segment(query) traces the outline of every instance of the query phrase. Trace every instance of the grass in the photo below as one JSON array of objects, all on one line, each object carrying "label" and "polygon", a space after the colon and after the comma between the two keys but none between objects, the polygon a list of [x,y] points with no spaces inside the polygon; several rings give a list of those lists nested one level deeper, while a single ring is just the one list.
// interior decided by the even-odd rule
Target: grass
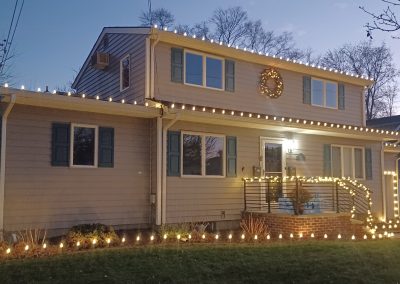
[{"label": "grass", "polygon": [[365,242],[315,241],[287,242],[266,244],[205,244],[183,245],[159,245],[140,247],[106,249],[59,255],[51,257],[35,259],[12,260],[0,262],[0,283],[148,283],[400,283],[400,240],[382,240]]}]

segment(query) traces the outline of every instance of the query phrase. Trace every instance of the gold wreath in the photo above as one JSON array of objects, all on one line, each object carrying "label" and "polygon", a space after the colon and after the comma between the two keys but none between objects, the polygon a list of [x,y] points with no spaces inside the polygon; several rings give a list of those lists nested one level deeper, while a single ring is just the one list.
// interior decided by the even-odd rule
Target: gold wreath
[{"label": "gold wreath", "polygon": [[[283,82],[283,80],[279,72],[272,68],[269,68],[264,70],[261,74],[260,79],[260,90],[261,94],[267,95],[268,97],[273,98],[277,98],[281,96],[283,92],[284,87]],[[270,88],[268,85],[268,80],[273,80],[275,84],[275,88]]]}]

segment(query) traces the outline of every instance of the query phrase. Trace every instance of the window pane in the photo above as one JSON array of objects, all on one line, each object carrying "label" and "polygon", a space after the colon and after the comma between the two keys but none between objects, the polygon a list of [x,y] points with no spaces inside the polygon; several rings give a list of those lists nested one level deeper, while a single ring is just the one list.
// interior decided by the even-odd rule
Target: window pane
[{"label": "window pane", "polygon": [[343,147],[343,173],[344,177],[353,177],[353,172],[352,155],[352,148],[347,147]]},{"label": "window pane", "polygon": [[216,137],[208,136],[207,135],[205,144],[206,148],[206,175],[223,175],[223,167],[224,147],[224,139],[221,137]]},{"label": "window pane", "polygon": [[312,104],[315,105],[323,106],[324,105],[323,92],[323,81],[317,80],[312,80]]},{"label": "window pane", "polygon": [[341,151],[340,147],[332,147],[332,173],[333,177],[342,177],[341,160]]},{"label": "window pane", "polygon": [[185,61],[186,67],[186,83],[198,85],[203,85],[203,81],[202,77],[203,71],[202,61],[202,57],[203,56],[190,53],[186,53],[186,57]]},{"label": "window pane", "polygon": [[358,148],[356,148],[354,149],[355,167],[355,178],[360,178],[360,179],[364,178],[363,169],[363,160],[362,149]]},{"label": "window pane", "polygon": [[122,67],[121,73],[122,79],[121,77],[122,83],[122,89],[128,88],[129,86],[129,66],[130,66],[129,61],[130,61],[129,57],[126,57],[121,63],[121,69]]},{"label": "window pane", "polygon": [[192,135],[184,134],[183,137],[183,175],[202,175],[201,162],[201,157],[202,145],[201,136],[197,135]]},{"label": "window pane", "polygon": [[207,87],[217,88],[222,89],[222,60],[207,57],[206,60],[206,83]]},{"label": "window pane", "polygon": [[338,99],[337,98],[337,84],[335,83],[326,82],[326,106],[329,107],[333,108],[337,108]]},{"label": "window pane", "polygon": [[74,134],[73,157],[73,165],[89,165],[94,166],[95,142],[95,128],[79,127],[74,127]]}]

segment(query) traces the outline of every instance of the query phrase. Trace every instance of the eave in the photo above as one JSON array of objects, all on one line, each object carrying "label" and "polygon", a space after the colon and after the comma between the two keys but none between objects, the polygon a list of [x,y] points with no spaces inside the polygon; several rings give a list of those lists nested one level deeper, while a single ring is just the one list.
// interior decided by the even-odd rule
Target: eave
[{"label": "eave", "polygon": [[323,67],[319,68],[304,64],[305,63],[295,62],[295,63],[291,60],[281,59],[276,57],[261,55],[255,52],[246,51],[215,42],[213,43],[209,42],[209,41],[182,35],[172,32],[164,31],[153,28],[151,30],[152,38],[173,45],[196,50],[221,56],[267,66],[271,66],[277,68],[309,75],[360,86],[367,87],[374,83],[372,80],[359,77],[343,74],[339,71]]},{"label": "eave", "polygon": [[153,118],[160,115],[160,110],[156,108],[117,102],[111,102],[98,100],[90,98],[84,98],[76,96],[70,96],[47,93],[42,93],[24,90],[0,87],[1,102],[8,102],[12,94],[16,95],[16,104],[59,109],[74,111],[79,111],[97,113],[112,115],[116,115],[132,117],[149,118]]}]

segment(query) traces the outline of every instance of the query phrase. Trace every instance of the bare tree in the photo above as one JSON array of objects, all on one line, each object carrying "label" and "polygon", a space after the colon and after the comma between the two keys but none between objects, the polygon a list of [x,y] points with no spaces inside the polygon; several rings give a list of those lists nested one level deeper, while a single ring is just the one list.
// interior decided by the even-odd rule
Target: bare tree
[{"label": "bare tree", "polygon": [[185,33],[190,34],[192,30],[192,28],[188,25],[184,24],[180,24],[176,26],[175,29],[178,32],[176,33],[183,34]]},{"label": "bare tree", "polygon": [[[372,17],[373,23],[368,23],[364,26],[367,28],[367,36],[372,39],[372,31],[377,30],[381,31],[394,33],[400,30],[400,22],[396,15],[394,9],[396,8],[400,9],[400,0],[380,0],[388,6],[381,13],[377,13],[368,11],[365,7],[361,6],[359,8]],[[392,37],[395,38],[400,39],[399,35]]]},{"label": "bare tree", "polygon": [[217,40],[232,45],[239,44],[247,32],[246,25],[248,18],[247,12],[241,7],[238,6],[225,9],[219,8],[214,11],[213,15],[209,21],[215,26],[215,29],[213,35]]},{"label": "bare tree", "polygon": [[393,84],[388,86],[383,87],[381,92],[382,94],[382,99],[383,109],[380,111],[379,116],[388,117],[386,116],[392,117],[395,113],[395,101],[398,96],[399,92],[398,86]]},{"label": "bare tree", "polygon": [[190,32],[200,38],[204,37],[206,39],[210,39],[211,35],[210,34],[210,29],[207,22],[205,21],[201,22],[196,24],[192,27]]},{"label": "bare tree", "polygon": [[141,16],[139,18],[142,26],[152,26],[156,24],[161,28],[168,27],[173,25],[175,21],[175,19],[171,12],[164,8],[159,8],[154,10],[142,11],[142,12]]},{"label": "bare tree", "polygon": [[328,51],[321,61],[323,65],[360,75],[366,75],[374,80],[374,84],[366,90],[365,97],[366,113],[367,119],[375,118],[385,112],[383,109],[390,107],[383,98],[383,94],[384,88],[394,84],[396,78],[399,74],[399,72],[394,65],[391,50],[383,43],[378,46],[373,46],[371,41],[365,41],[354,45],[348,44],[334,50]]}]

